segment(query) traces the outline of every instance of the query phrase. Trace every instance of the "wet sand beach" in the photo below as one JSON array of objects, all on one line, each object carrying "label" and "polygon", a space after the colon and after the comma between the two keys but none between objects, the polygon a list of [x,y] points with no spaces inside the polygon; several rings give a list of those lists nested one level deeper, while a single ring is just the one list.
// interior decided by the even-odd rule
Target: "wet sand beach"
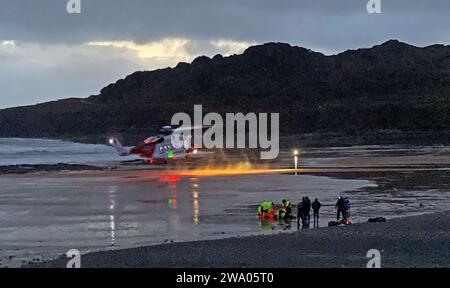
[{"label": "wet sand beach", "polygon": [[[254,267],[258,268],[331,267],[347,267],[364,268],[369,260],[366,253],[371,249],[378,249],[381,254],[381,267],[450,267],[450,211],[426,215],[393,219],[385,223],[364,223],[341,227],[323,228],[276,235],[256,236],[205,241],[178,243],[86,254],[81,257],[81,265],[85,268],[118,267],[134,268],[139,267],[164,267],[183,268],[190,267],[239,268]],[[39,265],[39,267],[66,267],[67,259],[62,258]]]},{"label": "wet sand beach", "polygon": [[[0,175],[0,267],[15,267],[52,260],[70,249],[77,249],[88,256],[92,252],[118,250],[172,243],[184,247],[180,242],[195,243],[231,238],[229,244],[252,235],[263,241],[275,242],[274,247],[287,236],[277,234],[288,234],[297,231],[296,223],[277,221],[260,221],[255,213],[259,202],[269,200],[279,203],[284,197],[296,204],[302,197],[319,198],[322,203],[320,227],[325,227],[335,216],[334,204],[338,195],[348,196],[351,200],[351,219],[353,223],[365,223],[369,217],[383,216],[389,220],[388,225],[399,218],[443,212],[450,209],[449,147],[347,147],[303,150],[297,176],[292,169],[292,154],[288,151],[281,153],[278,162],[256,166],[241,163],[242,156],[227,157],[233,165],[225,164],[218,160],[215,166],[192,165],[159,167],[142,165],[139,161],[114,164],[92,169],[87,166],[45,166],[27,171]],[[299,235],[317,235],[332,245],[338,245],[337,237],[326,233],[371,233],[369,228],[343,227],[349,230],[330,230],[326,228],[302,230]],[[161,267],[176,265],[168,260],[160,262]],[[321,255],[326,258],[326,250],[319,249]],[[351,237],[353,242],[365,239]],[[253,241],[263,250],[268,248]],[[99,265],[114,265],[111,261]],[[208,254],[208,247],[200,253]],[[270,238],[258,238],[263,234]],[[416,236],[405,234],[405,238]]]}]

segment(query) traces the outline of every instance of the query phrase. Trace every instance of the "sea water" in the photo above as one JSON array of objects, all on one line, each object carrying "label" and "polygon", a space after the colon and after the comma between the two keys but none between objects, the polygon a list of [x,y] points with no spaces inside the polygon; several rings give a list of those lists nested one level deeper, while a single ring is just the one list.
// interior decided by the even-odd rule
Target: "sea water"
[{"label": "sea water", "polygon": [[99,165],[114,161],[125,160],[118,156],[114,148],[106,145],[90,144],[84,144],[58,140],[40,139],[4,138],[0,138],[0,166],[26,164],[56,164],[60,163],[71,164],[86,164]]}]

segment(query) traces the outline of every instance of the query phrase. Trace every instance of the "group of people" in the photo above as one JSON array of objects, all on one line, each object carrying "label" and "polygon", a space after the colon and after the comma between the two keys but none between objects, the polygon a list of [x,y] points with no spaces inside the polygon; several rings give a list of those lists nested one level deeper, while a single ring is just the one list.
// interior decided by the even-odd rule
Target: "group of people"
[{"label": "group of people", "polygon": [[302,223],[303,227],[309,227],[310,223],[310,219],[311,207],[313,211],[313,217],[314,227],[318,226],[319,222],[319,212],[321,207],[321,203],[319,202],[317,198],[311,203],[309,197],[303,197],[301,202],[298,203],[297,208],[297,224],[298,228],[300,226],[300,222]]},{"label": "group of people", "polygon": [[274,203],[269,201],[265,201],[260,204],[258,208],[258,213],[261,218],[270,218],[287,219],[291,219],[293,218],[292,213],[292,205],[290,201],[286,199],[283,199],[281,208],[279,209],[277,214],[275,213],[274,208],[275,204]]},{"label": "group of people", "polygon": [[337,211],[337,219],[339,222],[340,216],[341,214],[344,222],[345,221],[349,218],[350,202],[348,197],[343,197],[339,196],[337,202],[335,206],[335,208]]},{"label": "group of people", "polygon": [[[308,197],[303,197],[301,201],[297,204],[297,226],[300,227],[300,222],[303,228],[309,227],[310,223],[310,219],[311,209],[313,212],[313,219],[314,227],[319,227],[319,213],[322,205],[317,198],[312,202]],[[281,207],[278,211],[278,213],[275,213],[274,208],[274,203],[269,201],[262,202],[258,209],[258,213],[260,217],[265,218],[290,219],[294,218],[292,215],[292,205],[290,201],[283,198]],[[348,197],[341,197],[340,195],[337,201],[335,207],[337,211],[337,220],[339,221],[341,215],[343,219],[342,222],[348,221],[349,216],[350,202]]]}]

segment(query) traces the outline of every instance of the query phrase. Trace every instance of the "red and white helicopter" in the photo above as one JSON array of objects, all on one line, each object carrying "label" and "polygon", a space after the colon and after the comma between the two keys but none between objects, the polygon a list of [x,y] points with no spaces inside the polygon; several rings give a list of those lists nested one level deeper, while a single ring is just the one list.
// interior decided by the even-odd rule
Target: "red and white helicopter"
[{"label": "red and white helicopter", "polygon": [[[116,137],[109,137],[108,143],[115,148],[120,156],[138,155],[141,157],[146,158],[148,164],[161,163],[167,164],[170,159],[183,159],[187,158],[192,154],[197,154],[198,150],[191,143],[191,136],[180,133],[173,133],[176,131],[180,131],[180,129],[175,129],[170,126],[163,126],[160,130],[160,135],[152,136],[146,139],[141,143],[133,147],[124,147]],[[184,128],[184,130],[190,130],[208,128],[206,127],[189,127],[188,129]]]}]

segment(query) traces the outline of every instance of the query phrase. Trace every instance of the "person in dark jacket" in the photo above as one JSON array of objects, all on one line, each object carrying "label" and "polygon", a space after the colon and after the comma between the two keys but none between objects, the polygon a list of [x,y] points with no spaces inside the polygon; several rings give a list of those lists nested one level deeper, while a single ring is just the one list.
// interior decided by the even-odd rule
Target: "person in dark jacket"
[{"label": "person in dark jacket", "polygon": [[297,227],[299,230],[300,226],[300,220],[303,226],[305,223],[304,218],[304,214],[303,201],[300,201],[297,206]]},{"label": "person in dark jacket", "polygon": [[312,204],[313,214],[314,226],[317,227],[319,226],[319,211],[321,207],[321,203],[319,202],[317,198],[316,198],[314,202]]},{"label": "person in dark jacket", "polygon": [[343,201],[344,201],[344,207],[345,215],[345,219],[348,219],[350,216],[350,201],[348,197],[345,197]]},{"label": "person in dark jacket", "polygon": [[339,222],[340,216],[342,214],[343,219],[346,220],[346,214],[344,206],[344,200],[340,195],[339,197],[335,206],[335,207],[337,210],[337,219]]},{"label": "person in dark jacket", "polygon": [[311,206],[311,202],[309,198],[307,197],[305,197],[304,200],[304,206],[305,216],[305,220],[309,226],[310,223],[310,216]]}]

